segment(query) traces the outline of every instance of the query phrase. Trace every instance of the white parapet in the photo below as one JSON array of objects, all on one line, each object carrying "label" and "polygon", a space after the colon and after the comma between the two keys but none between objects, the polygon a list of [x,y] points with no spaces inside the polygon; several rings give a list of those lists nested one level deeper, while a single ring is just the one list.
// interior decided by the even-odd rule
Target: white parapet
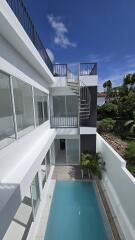
[{"label": "white parapet", "polygon": [[80,127],[80,135],[85,135],[96,134],[96,128],[94,127]]},{"label": "white parapet", "polygon": [[103,176],[103,183],[105,188],[111,204],[125,238],[125,239],[130,240],[134,240],[135,238],[135,206],[134,208],[135,202],[135,179],[127,169],[125,160],[102,138],[98,133],[97,136],[97,152],[100,152],[105,162],[105,166],[106,170]]},{"label": "white parapet", "polygon": [[85,76],[80,76],[79,78],[80,82],[80,86],[81,84],[82,81],[84,85],[85,84],[87,86],[97,86],[98,82],[98,75],[83,75]]}]

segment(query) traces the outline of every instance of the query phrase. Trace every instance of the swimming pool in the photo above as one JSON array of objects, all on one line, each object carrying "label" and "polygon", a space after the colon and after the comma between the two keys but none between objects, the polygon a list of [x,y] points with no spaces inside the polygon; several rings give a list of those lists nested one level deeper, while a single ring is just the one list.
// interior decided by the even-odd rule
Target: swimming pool
[{"label": "swimming pool", "polygon": [[74,181],[70,182],[57,181],[56,184],[53,197],[45,236],[45,240],[108,240],[112,239],[106,228],[106,226],[102,212],[99,204],[93,183],[91,182]]}]

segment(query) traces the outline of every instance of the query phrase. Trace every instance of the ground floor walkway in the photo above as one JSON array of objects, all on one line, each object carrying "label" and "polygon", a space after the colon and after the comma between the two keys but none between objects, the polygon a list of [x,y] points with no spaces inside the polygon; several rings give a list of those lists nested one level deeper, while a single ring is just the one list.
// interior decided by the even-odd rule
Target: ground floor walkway
[{"label": "ground floor walkway", "polygon": [[79,166],[55,166],[53,174],[52,179],[61,180],[77,180],[82,179],[82,174],[81,167]]}]

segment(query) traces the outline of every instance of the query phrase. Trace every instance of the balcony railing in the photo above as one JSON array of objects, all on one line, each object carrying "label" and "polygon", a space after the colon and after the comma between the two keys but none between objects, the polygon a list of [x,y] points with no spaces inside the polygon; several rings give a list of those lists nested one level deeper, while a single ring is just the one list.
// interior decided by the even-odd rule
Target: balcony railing
[{"label": "balcony railing", "polygon": [[77,128],[78,126],[78,116],[74,116],[64,117],[65,116],[61,117],[57,117],[51,116],[50,119],[51,124],[51,128]]},{"label": "balcony railing", "polygon": [[97,73],[97,63],[80,63],[80,70],[79,75],[81,76],[92,75],[96,75]]},{"label": "balcony railing", "polygon": [[56,77],[66,77],[67,75],[67,64],[54,64],[53,67],[53,75]]},{"label": "balcony railing", "polygon": [[6,0],[9,5],[19,21],[23,27],[29,37],[38,51],[40,55],[52,73],[53,73],[53,65],[50,59],[42,42],[40,39],[40,38],[30,17],[24,4],[22,0]]}]

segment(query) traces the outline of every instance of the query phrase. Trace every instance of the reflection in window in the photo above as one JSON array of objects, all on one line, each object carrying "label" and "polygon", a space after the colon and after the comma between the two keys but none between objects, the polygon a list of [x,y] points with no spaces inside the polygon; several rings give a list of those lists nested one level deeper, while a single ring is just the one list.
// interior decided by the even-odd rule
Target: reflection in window
[{"label": "reflection in window", "polygon": [[34,127],[33,107],[32,92],[32,87],[29,85],[15,78],[13,78],[13,87],[15,106],[16,117],[17,123],[17,127],[18,135],[21,136],[32,130]]},{"label": "reflection in window", "polygon": [[56,117],[62,117],[77,116],[78,114],[78,101],[77,96],[73,95],[75,96],[53,96],[53,116]]},{"label": "reflection in window", "polygon": [[15,139],[14,128],[13,116],[12,109],[12,105],[10,87],[9,76],[1,72],[0,73],[0,149],[6,146],[10,143]]},{"label": "reflection in window", "polygon": [[78,114],[78,100],[77,96],[66,96],[66,110],[67,116],[77,116]]},{"label": "reflection in window", "polygon": [[67,154],[66,159],[67,164],[69,165],[72,164],[70,165],[75,164],[79,164],[79,140],[77,139],[67,139],[66,142],[66,147],[67,147],[66,151],[67,149],[66,154]]},{"label": "reflection in window", "polygon": [[35,217],[39,204],[40,200],[40,196],[39,183],[38,173],[37,173],[31,185],[31,190],[32,204],[34,215]]},{"label": "reflection in window", "polygon": [[48,98],[46,94],[43,94],[43,101],[44,115],[44,121],[47,121],[48,119],[48,99],[46,98]]},{"label": "reflection in window", "polygon": [[50,170],[50,150],[49,150],[46,155],[46,168],[47,178],[48,178]]},{"label": "reflection in window", "polygon": [[65,96],[53,96],[53,111],[54,117],[65,117],[66,116],[65,101]]},{"label": "reflection in window", "polygon": [[42,124],[44,122],[48,120],[48,106],[47,95],[41,91],[37,89],[34,89],[34,96],[35,108],[36,120],[36,124],[37,126]]},{"label": "reflection in window", "polygon": [[34,96],[35,108],[36,120],[36,124],[37,126],[42,124],[44,122],[44,118],[43,105],[43,94],[40,90],[36,89],[34,89]]}]

